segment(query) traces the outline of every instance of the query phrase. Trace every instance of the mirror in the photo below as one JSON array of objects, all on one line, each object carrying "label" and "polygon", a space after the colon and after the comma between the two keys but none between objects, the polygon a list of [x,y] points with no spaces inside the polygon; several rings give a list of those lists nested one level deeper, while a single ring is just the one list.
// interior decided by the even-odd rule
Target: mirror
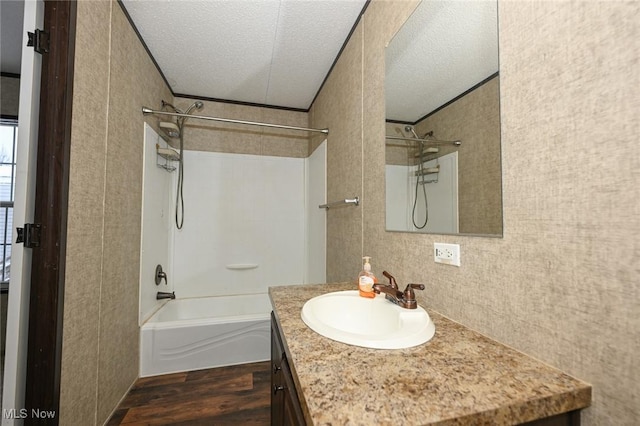
[{"label": "mirror", "polygon": [[502,210],[497,1],[425,1],[421,2],[390,43],[386,50],[385,100],[386,106],[386,226],[387,231],[502,236]]}]

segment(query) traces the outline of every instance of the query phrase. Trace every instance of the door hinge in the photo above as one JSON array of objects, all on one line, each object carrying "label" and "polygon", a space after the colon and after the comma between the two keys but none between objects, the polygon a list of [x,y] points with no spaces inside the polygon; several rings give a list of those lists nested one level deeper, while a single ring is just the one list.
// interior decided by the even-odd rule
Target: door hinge
[{"label": "door hinge", "polygon": [[17,236],[16,243],[24,243],[24,248],[32,248],[40,246],[41,230],[41,224],[25,224],[23,228],[16,228],[17,232]]},{"label": "door hinge", "polygon": [[34,47],[35,52],[42,54],[49,52],[49,33],[38,29],[36,29],[35,32],[28,32],[28,38],[27,47]]}]

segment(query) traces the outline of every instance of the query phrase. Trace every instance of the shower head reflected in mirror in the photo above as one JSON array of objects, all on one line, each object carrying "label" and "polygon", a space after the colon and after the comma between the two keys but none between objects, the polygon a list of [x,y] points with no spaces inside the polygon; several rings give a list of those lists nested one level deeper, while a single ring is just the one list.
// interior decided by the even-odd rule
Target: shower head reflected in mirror
[{"label": "shower head reflected in mirror", "polygon": [[196,101],[186,110],[185,114],[189,114],[193,109],[197,109],[198,110],[202,109],[204,105],[203,102],[199,101]]},{"label": "shower head reflected in mirror", "polygon": [[404,128],[405,132],[409,132],[417,139],[421,139],[417,134],[414,129],[413,126],[409,125],[406,125]]}]

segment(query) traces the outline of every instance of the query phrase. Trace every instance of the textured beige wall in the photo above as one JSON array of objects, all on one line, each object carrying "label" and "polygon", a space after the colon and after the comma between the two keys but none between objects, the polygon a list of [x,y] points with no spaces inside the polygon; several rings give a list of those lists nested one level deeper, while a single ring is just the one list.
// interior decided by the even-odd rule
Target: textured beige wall
[{"label": "textured beige wall", "polygon": [[[219,122],[190,119],[186,121],[184,141],[185,149],[192,150],[260,155],[285,157],[306,158],[309,154],[309,136],[307,132]],[[299,127],[309,127],[308,113],[302,112],[220,102],[203,101],[204,105],[203,110],[192,110],[192,114],[229,119],[267,123]],[[177,97],[174,105],[184,112],[195,100]],[[171,139],[170,144],[177,146],[177,139]]]},{"label": "textured beige wall", "polygon": [[[362,25],[353,32],[349,42],[310,111],[310,120],[314,128],[331,128],[327,140],[327,201],[331,202],[362,195],[362,113],[362,40]],[[354,279],[362,266],[362,208],[350,207],[332,209],[327,211],[327,263],[327,282],[336,281],[340,277],[348,276]],[[311,142],[312,148],[316,147],[320,138],[316,137]],[[355,271],[355,275],[349,276],[351,271]]]},{"label": "textured beige wall", "polygon": [[458,187],[459,229],[460,233],[502,235],[502,201],[501,186],[499,77],[495,77],[470,93],[418,123],[415,127],[419,136],[433,130],[434,138],[444,140],[462,140],[460,147],[442,146],[438,155],[443,155],[458,150]]},{"label": "textured beige wall", "polygon": [[139,265],[143,145],[143,118],[139,107],[159,103],[162,98],[171,100],[171,94],[140,43],[117,3],[106,1],[80,1],[78,7],[72,130],[67,247],[60,414],[60,424],[71,425],[103,424],[138,375],[139,336],[138,319]]},{"label": "textured beige wall", "polygon": [[[640,418],[639,343],[637,331],[640,327],[640,202],[640,144],[636,141],[640,114],[640,74],[637,70],[640,53],[640,2],[499,2],[504,221],[504,238],[420,235],[384,232],[384,46],[416,3],[373,1],[366,13],[350,46],[361,43],[363,67],[342,57],[330,77],[333,81],[357,80],[350,86],[324,88],[319,99],[332,98],[332,103],[314,104],[312,119],[327,117],[322,123],[330,128],[328,177],[333,193],[341,194],[362,185],[362,202],[358,218],[328,214],[327,278],[331,280],[355,279],[362,254],[373,255],[375,273],[387,269],[403,282],[424,282],[428,288],[418,296],[422,304],[593,384],[593,405],[581,415],[585,425],[633,425]],[[433,242],[449,242],[461,245],[462,267],[456,268],[431,262]],[[331,229],[362,229],[363,250],[342,244]],[[361,141],[354,134],[348,144],[336,144],[332,138],[343,125],[349,116],[349,125],[363,128]],[[364,164],[361,177],[331,163],[340,156],[340,164]],[[363,144],[362,157],[351,146]],[[330,108],[340,109],[340,114],[331,115]],[[362,108],[362,122],[354,122]]]},{"label": "textured beige wall", "polygon": [[20,79],[6,76],[0,76],[0,115],[14,116],[18,117],[19,99]]},{"label": "textured beige wall", "polygon": [[100,317],[100,299],[103,247],[104,193],[107,134],[109,78],[109,43],[111,4],[106,1],[94,2],[78,2],[75,53],[70,175],[69,180],[69,200],[63,328],[63,339],[60,404],[60,424],[95,424],[96,418]]}]

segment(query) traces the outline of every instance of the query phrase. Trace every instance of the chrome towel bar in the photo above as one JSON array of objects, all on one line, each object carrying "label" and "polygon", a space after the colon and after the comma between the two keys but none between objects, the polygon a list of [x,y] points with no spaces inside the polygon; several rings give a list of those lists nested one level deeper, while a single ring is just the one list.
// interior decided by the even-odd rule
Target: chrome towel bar
[{"label": "chrome towel bar", "polygon": [[346,199],[320,205],[318,207],[322,209],[323,208],[328,210],[328,209],[336,207],[352,205],[357,206],[359,205],[359,197],[356,196],[355,198],[351,199]]}]

